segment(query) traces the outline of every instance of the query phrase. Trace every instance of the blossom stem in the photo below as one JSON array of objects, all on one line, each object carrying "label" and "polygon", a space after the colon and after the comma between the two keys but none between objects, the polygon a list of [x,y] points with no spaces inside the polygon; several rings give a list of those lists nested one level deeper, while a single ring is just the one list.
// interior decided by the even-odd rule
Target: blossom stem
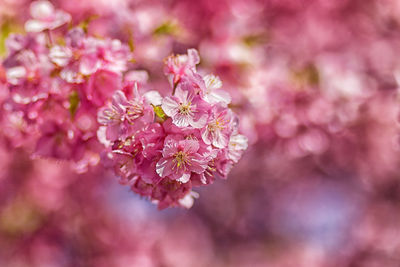
[{"label": "blossom stem", "polygon": [[50,30],[46,30],[46,31],[48,38],[50,46],[53,46],[54,44],[54,43],[51,32]]},{"label": "blossom stem", "polygon": [[176,88],[177,88],[178,83],[179,82],[175,83],[173,88],[172,95],[175,95]]}]

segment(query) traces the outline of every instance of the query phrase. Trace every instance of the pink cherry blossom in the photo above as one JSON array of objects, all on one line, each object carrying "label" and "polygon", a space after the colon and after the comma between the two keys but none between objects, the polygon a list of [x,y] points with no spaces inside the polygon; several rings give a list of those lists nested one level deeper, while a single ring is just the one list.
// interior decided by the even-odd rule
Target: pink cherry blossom
[{"label": "pink cherry blossom", "polygon": [[84,82],[84,78],[93,74],[99,70],[103,70],[115,73],[117,75],[121,76],[121,72],[126,71],[127,69],[128,63],[132,58],[129,48],[118,40],[114,39],[107,39],[105,40],[86,36],[81,28],[75,28],[70,30],[66,37],[66,46],[53,46],[50,51],[50,57],[53,63],[62,68],[60,74],[63,79],[70,83],[80,83]]},{"label": "pink cherry blossom", "polygon": [[165,69],[165,73],[167,74],[172,85],[176,84],[184,77],[191,74],[196,71],[196,65],[200,63],[200,58],[196,49],[190,49],[187,51],[187,55],[181,55],[171,56],[166,59]]},{"label": "pink cherry blossom", "polygon": [[45,42],[41,36],[27,35],[28,36],[15,35],[11,35],[7,42],[7,46],[9,50],[8,56],[7,56],[2,64],[5,68],[4,70],[6,75],[7,83],[11,94],[10,95],[16,103],[25,104],[31,103],[47,97],[52,88],[52,80],[49,76],[53,69],[53,67],[46,54],[48,50],[45,46]]},{"label": "pink cherry blossom", "polygon": [[71,16],[67,13],[61,10],[55,10],[53,5],[48,1],[44,0],[40,0],[31,3],[30,8],[30,13],[33,19],[27,21],[25,25],[25,30],[28,32],[40,32],[46,30],[52,30],[61,26],[67,23],[71,20]]},{"label": "pink cherry blossom", "polygon": [[138,93],[136,86],[135,89],[135,98],[131,100],[127,100],[124,92],[117,90],[112,97],[112,102],[110,107],[106,107],[100,110],[98,114],[98,119],[99,123],[106,126],[106,138],[111,141],[114,141],[120,138],[124,138],[135,131],[140,129],[148,123],[152,122],[154,118],[154,114],[153,110]]},{"label": "pink cherry blossom", "polygon": [[121,89],[122,85],[120,74],[107,70],[99,70],[94,73],[90,77],[84,87],[85,94],[88,100],[97,106],[102,106],[113,94],[117,90]]},{"label": "pink cherry blossom", "polygon": [[177,180],[183,183],[185,183],[189,181],[192,172],[199,173],[203,173],[206,167],[206,162],[202,156],[198,153],[199,147],[198,141],[194,140],[187,140],[183,139],[179,136],[167,136],[162,153],[163,157],[159,160],[156,167],[157,169],[157,173],[162,177],[168,177],[173,180]]},{"label": "pink cherry blossom", "polygon": [[162,102],[162,107],[165,113],[172,118],[174,124],[179,127],[186,127],[191,126],[195,128],[202,128],[206,123],[208,117],[208,113],[209,105],[198,95],[193,93],[193,88],[187,83],[182,83],[177,86],[175,95],[170,97],[165,97]]},{"label": "pink cherry blossom", "polygon": [[83,157],[84,147],[79,137],[79,132],[72,128],[67,124],[60,124],[53,121],[49,121],[41,125],[41,138],[37,141],[35,152],[35,156],[44,157],[52,157],[58,159],[63,159],[67,160],[72,159],[79,159]]},{"label": "pink cherry blossom", "polygon": [[223,148],[227,147],[229,141],[229,137],[232,132],[233,128],[233,117],[232,112],[228,109],[221,106],[214,106],[212,110],[211,115],[206,127],[202,128],[202,135],[203,141],[207,144],[211,144],[218,148]]}]

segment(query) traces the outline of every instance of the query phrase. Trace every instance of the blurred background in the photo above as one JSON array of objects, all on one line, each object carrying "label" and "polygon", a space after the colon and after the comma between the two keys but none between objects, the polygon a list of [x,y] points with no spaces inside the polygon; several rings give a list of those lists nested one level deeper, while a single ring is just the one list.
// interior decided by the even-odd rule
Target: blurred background
[{"label": "blurred background", "polygon": [[[137,69],[147,70],[150,88],[164,87],[168,83],[163,74],[163,59],[172,53],[185,53],[188,48],[198,48],[201,57],[200,72],[218,74],[233,98],[231,107],[240,117],[242,133],[249,138],[249,148],[226,180],[218,180],[213,185],[198,189],[200,196],[190,210],[175,208],[159,211],[157,207],[121,186],[112,174],[99,167],[82,174],[76,173],[67,162],[29,158],[28,152],[9,141],[16,135],[25,136],[18,129],[20,121],[18,116],[3,120],[0,135],[0,266],[12,267],[33,266],[55,267],[62,266],[225,266],[328,267],[332,266],[367,267],[400,267],[400,192],[398,83],[400,76],[400,2],[396,0],[171,0],[160,1],[143,0],[61,0],[52,2],[55,6],[70,13],[75,24],[90,19],[89,32],[95,35],[116,38],[133,45]],[[0,56],[6,56],[4,41],[11,32],[23,32],[23,24],[29,17],[29,0],[0,0]]]}]

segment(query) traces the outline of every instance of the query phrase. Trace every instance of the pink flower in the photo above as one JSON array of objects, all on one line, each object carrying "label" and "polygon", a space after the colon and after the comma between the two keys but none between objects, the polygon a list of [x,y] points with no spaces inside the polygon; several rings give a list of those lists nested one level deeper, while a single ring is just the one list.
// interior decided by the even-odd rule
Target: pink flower
[{"label": "pink flower", "polygon": [[40,127],[40,131],[41,137],[37,142],[35,151],[35,155],[41,157],[48,157],[60,159],[71,160],[78,160],[82,158],[84,153],[85,147],[82,140],[78,136],[78,131],[74,131],[70,124],[63,123],[63,124],[53,121],[47,121]]},{"label": "pink flower", "polygon": [[122,44],[119,40],[111,39],[106,39],[104,40],[86,36],[81,28],[74,28],[67,33],[66,40],[66,46],[53,46],[50,51],[49,57],[53,63],[62,68],[60,75],[64,80],[70,83],[83,83],[85,76],[90,76],[100,70],[112,72],[119,76],[122,76],[122,72],[126,71],[128,67],[128,63],[132,58],[131,52],[127,46]]},{"label": "pink flower", "polygon": [[31,50],[22,50],[17,53],[13,54],[5,60],[4,65],[9,88],[13,99],[16,103],[27,104],[47,97],[48,93],[52,87],[52,81],[49,75],[52,69],[52,65],[43,54],[38,54]]},{"label": "pink flower", "polygon": [[198,53],[196,49],[188,49],[187,55],[181,55],[171,56],[166,59],[166,63],[165,72],[167,74],[171,84],[177,84],[181,79],[181,78],[196,72],[196,65],[200,63],[200,58]]},{"label": "pink flower", "polygon": [[59,10],[55,10],[53,5],[48,1],[41,0],[37,1],[31,3],[30,8],[30,13],[33,19],[27,21],[25,25],[25,30],[28,32],[40,32],[46,30],[52,30],[61,26],[67,23],[71,20],[71,16],[67,13],[63,11]]},{"label": "pink flower", "polygon": [[194,128],[202,128],[206,123],[208,116],[209,105],[201,99],[199,95],[195,94],[194,93],[191,86],[187,83],[180,83],[176,89],[176,92],[175,96],[165,97],[162,102],[162,109],[164,110],[165,114],[172,118],[174,124],[179,127],[186,127],[191,126]]},{"label": "pink flower", "polygon": [[95,72],[100,68],[109,70],[116,73],[120,73],[127,70],[127,64],[132,58],[129,48],[120,41],[116,39],[109,39],[103,40],[90,37],[85,40],[84,47],[84,55],[81,60],[80,70],[82,74],[87,75],[93,74]]},{"label": "pink flower", "polygon": [[128,100],[122,91],[116,91],[113,96],[111,106],[101,109],[98,114],[98,122],[103,125],[107,126],[106,131],[106,139],[113,141],[125,137],[153,122],[154,118],[154,112],[151,106],[145,102],[144,97],[139,96],[136,86],[133,93],[135,97],[131,100]]},{"label": "pink flower", "polygon": [[121,76],[117,73],[106,70],[100,70],[91,75],[87,83],[85,83],[84,88],[87,99],[92,103],[97,106],[102,106],[106,101],[108,99],[113,95],[113,93],[122,87]]},{"label": "pink flower", "polygon": [[205,171],[208,163],[204,160],[203,156],[198,153],[200,147],[198,141],[194,140],[189,140],[183,139],[179,136],[168,136],[164,143],[164,147],[162,153],[162,158],[158,162],[156,166],[156,170],[158,174],[162,177],[168,177],[173,180],[177,180],[183,183],[185,183],[189,181],[192,171],[199,174]]},{"label": "pink flower", "polygon": [[212,104],[222,103],[226,105],[230,103],[231,102],[231,98],[228,92],[221,90],[216,90],[221,88],[222,87],[222,83],[219,77],[218,77],[211,74],[210,75],[206,75],[203,79],[204,79],[206,89],[204,93],[202,95],[203,99],[209,103]]},{"label": "pink flower", "polygon": [[123,140],[118,140],[114,142],[111,148],[112,149],[112,153],[108,159],[110,159],[114,162],[113,166],[115,171],[121,178],[124,183],[128,183],[133,177],[138,176],[147,183],[156,184],[162,179],[156,172],[156,162],[160,159],[165,137],[162,127],[158,123],[148,124],[146,128],[134,135],[130,136]]},{"label": "pink flower", "polygon": [[230,109],[225,108],[220,106],[214,106],[213,110],[208,123],[206,127],[201,130],[202,136],[203,141],[207,144],[211,144],[218,148],[223,148],[227,147],[229,140],[230,134],[232,133],[233,121],[233,115]]}]

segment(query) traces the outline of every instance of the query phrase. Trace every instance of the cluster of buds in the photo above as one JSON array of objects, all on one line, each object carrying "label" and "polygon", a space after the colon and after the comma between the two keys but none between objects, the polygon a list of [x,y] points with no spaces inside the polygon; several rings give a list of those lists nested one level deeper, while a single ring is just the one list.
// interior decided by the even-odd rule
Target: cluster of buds
[{"label": "cluster of buds", "polygon": [[8,55],[3,62],[7,94],[3,102],[2,119],[10,130],[9,140],[15,146],[24,146],[32,149],[33,156],[72,162],[78,171],[85,172],[103,160],[104,166],[113,168],[124,183],[128,183],[134,191],[157,202],[160,208],[175,206],[191,207],[195,194],[191,190],[192,186],[210,184],[216,175],[226,177],[233,164],[237,162],[247,146],[247,138],[238,133],[238,119],[228,107],[230,95],[219,88],[223,85],[217,76],[212,75],[202,76],[195,69],[200,60],[196,49],[188,49],[188,55],[171,56],[166,61],[166,74],[171,84],[171,95],[163,97],[156,91],[147,91],[141,96],[138,92],[138,84],[144,85],[143,72],[133,70],[133,57],[129,46],[115,39],[103,39],[91,36],[81,27],[74,27],[65,32],[59,28],[71,21],[71,15],[56,9],[48,1],[38,1],[31,4],[32,19],[24,25],[28,35],[11,35],[7,41]]}]

